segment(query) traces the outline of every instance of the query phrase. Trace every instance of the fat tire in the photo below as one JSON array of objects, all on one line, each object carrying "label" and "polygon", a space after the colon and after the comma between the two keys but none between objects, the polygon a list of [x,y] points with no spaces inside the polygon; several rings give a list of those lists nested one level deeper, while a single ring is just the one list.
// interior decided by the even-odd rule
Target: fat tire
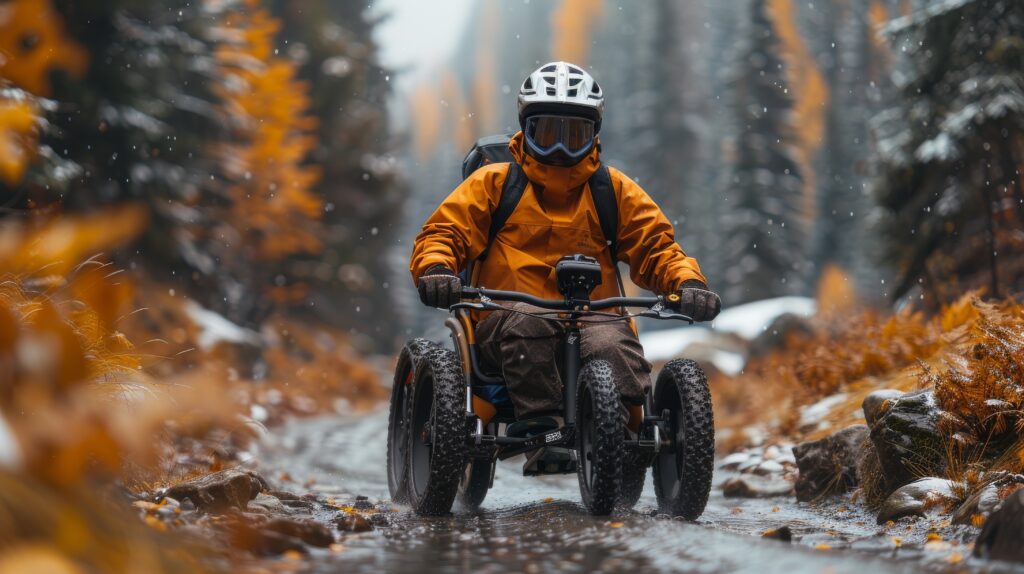
[{"label": "fat tire", "polygon": [[459,485],[457,500],[460,506],[467,510],[474,511],[478,509],[483,502],[490,488],[491,475],[494,462],[483,459],[472,459],[466,466]]},{"label": "fat tire", "polygon": [[631,510],[638,502],[642,494],[650,463],[650,457],[639,453],[627,453],[624,458],[619,496],[616,506],[620,510]]},{"label": "fat tire", "polygon": [[400,352],[396,365],[389,408],[387,447],[387,474],[389,491],[393,502],[400,504],[408,502],[408,445],[409,435],[407,425],[407,396],[409,377],[413,376],[416,363],[431,346],[436,347],[436,344],[421,338],[409,340]]},{"label": "fat tire", "polygon": [[[408,473],[409,477],[408,500],[416,514],[428,516],[437,516],[449,513],[454,502],[462,474],[468,459],[465,406],[465,393],[464,378],[458,356],[452,351],[432,344],[418,360],[411,390],[412,400],[408,401],[408,422],[413,425],[410,440],[415,442],[421,430],[416,428],[418,402],[431,400],[433,415],[429,424],[430,440],[428,461],[425,472],[417,473],[417,452],[421,458],[424,451],[418,450],[415,444],[409,449]],[[429,385],[430,392],[428,397],[425,393]]]},{"label": "fat tire", "polygon": [[[620,397],[614,381],[614,373],[609,363],[595,359],[582,367],[579,377],[577,409],[577,451],[578,455],[577,472],[583,504],[592,515],[609,515],[614,508],[619,497],[624,449],[624,426],[620,408]],[[583,426],[588,424],[586,413],[589,403],[591,411],[590,422],[593,442],[591,467],[592,471],[588,481],[583,440],[584,435],[589,430]]]},{"label": "fat tire", "polygon": [[[654,402],[655,412],[659,414],[666,408],[678,407],[671,414],[671,423],[682,436],[683,449],[681,465],[674,460],[668,460],[671,453],[664,446],[654,462],[653,472],[655,488],[660,512],[694,521],[703,513],[710,493],[714,463],[714,425],[711,398],[706,375],[695,361],[678,358],[666,364],[659,374],[655,389]],[[679,403],[670,402],[672,393],[676,393]],[[665,477],[678,474],[674,481]]]}]

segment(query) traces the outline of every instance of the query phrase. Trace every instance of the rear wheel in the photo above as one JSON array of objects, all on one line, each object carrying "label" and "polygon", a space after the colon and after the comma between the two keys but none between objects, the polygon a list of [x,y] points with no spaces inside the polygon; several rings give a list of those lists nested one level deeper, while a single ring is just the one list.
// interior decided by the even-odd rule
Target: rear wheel
[{"label": "rear wheel", "polygon": [[484,459],[473,459],[466,466],[461,479],[458,490],[458,503],[467,510],[476,510],[483,502],[490,487],[494,462]]},{"label": "rear wheel", "polygon": [[414,339],[404,346],[398,358],[392,388],[389,412],[387,447],[387,469],[388,485],[392,500],[396,503],[404,503],[408,501],[408,465],[409,433],[407,421],[408,409],[408,392],[411,387],[416,362],[422,355],[425,349],[435,345],[423,339]]},{"label": "rear wheel", "polygon": [[408,461],[408,477],[409,503],[419,515],[441,515],[449,512],[454,501],[462,474],[467,462],[467,431],[464,405],[465,390],[462,372],[458,358],[452,351],[435,347],[427,352],[418,362],[412,382],[407,420],[410,431],[410,443]]},{"label": "rear wheel", "polygon": [[695,362],[688,360],[673,360],[666,364],[658,376],[654,398],[654,409],[659,415],[667,410],[669,415],[665,425],[667,444],[663,443],[654,462],[653,475],[658,504],[661,512],[695,521],[703,512],[711,489],[714,455],[714,430],[711,397],[704,372]]},{"label": "rear wheel", "polygon": [[608,362],[597,360],[586,364],[580,372],[579,379],[576,422],[578,458],[577,471],[583,503],[590,513],[596,515],[607,515],[612,511],[619,496],[624,446],[624,423],[620,407],[620,398],[614,382],[613,372]]}]

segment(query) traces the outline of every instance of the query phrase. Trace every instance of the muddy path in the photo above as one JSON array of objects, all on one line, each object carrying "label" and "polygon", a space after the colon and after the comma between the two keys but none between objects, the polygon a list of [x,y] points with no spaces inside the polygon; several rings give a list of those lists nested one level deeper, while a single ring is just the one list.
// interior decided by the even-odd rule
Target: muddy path
[{"label": "muddy path", "polygon": [[[848,573],[1017,571],[970,558],[971,532],[950,527],[939,519],[901,522],[890,526],[876,526],[874,517],[840,501],[817,507],[797,503],[790,497],[759,499],[725,498],[716,486],[704,515],[695,524],[654,516],[656,502],[650,481],[635,511],[596,519],[580,507],[576,476],[529,478],[521,476],[519,458],[499,464],[495,484],[478,514],[457,510],[449,517],[425,519],[401,508],[389,517],[388,525],[367,533],[349,534],[335,551],[314,551],[304,566],[310,572],[362,571],[367,572],[566,572],[608,571],[797,573],[802,572]],[[262,443],[258,456],[263,474],[284,486],[340,499],[362,494],[372,501],[388,500],[385,470],[386,412],[380,410],[361,415],[300,420],[273,430]],[[792,544],[760,537],[763,531],[788,525],[794,535]],[[717,472],[716,485],[722,483],[729,473]]]}]

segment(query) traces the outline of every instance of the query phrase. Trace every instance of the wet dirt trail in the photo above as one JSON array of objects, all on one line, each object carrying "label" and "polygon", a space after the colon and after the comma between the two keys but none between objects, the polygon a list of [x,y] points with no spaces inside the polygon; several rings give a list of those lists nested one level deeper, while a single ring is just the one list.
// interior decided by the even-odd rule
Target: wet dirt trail
[{"label": "wet dirt trail", "polygon": [[[456,510],[450,517],[422,519],[404,508],[392,515],[388,525],[367,533],[346,535],[342,551],[315,551],[308,557],[307,572],[363,571],[368,572],[464,572],[476,574],[507,572],[595,571],[800,573],[805,572],[853,573],[1002,571],[988,564],[969,558],[970,550],[955,543],[938,550],[897,541],[901,524],[894,529],[876,526],[873,516],[842,507],[814,508],[788,497],[769,499],[726,499],[717,485],[704,515],[694,524],[652,515],[657,505],[650,480],[635,511],[601,518],[589,516],[580,505],[576,476],[527,478],[520,475],[520,457],[499,464],[494,486],[477,514]],[[339,499],[363,494],[373,501],[389,499],[385,471],[386,410],[377,410],[367,414],[300,420],[273,430],[260,447],[261,472],[288,486]],[[793,543],[762,539],[761,532],[788,524],[793,533]],[[729,475],[716,471],[716,485]]]}]

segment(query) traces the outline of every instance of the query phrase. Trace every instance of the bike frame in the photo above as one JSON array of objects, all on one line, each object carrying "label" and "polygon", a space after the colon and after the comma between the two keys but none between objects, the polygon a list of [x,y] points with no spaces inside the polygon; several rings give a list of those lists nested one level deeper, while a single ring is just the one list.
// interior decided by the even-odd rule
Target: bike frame
[{"label": "bike frame", "polygon": [[[648,309],[636,315],[664,319],[679,319],[692,323],[692,318],[670,311],[666,306],[666,298],[660,296],[646,297],[614,297],[590,301],[569,298],[554,300],[543,299],[525,293],[469,287],[463,287],[462,292],[463,302],[452,306],[452,316],[444,323],[451,331],[453,342],[460,356],[465,378],[467,427],[472,429],[470,437],[475,445],[494,445],[495,449],[487,449],[486,456],[504,459],[545,446],[572,446],[575,441],[576,409],[579,372],[581,368],[580,336],[585,317],[599,311],[616,308],[643,307]],[[493,300],[524,303],[543,309],[565,313],[565,318],[548,318],[566,324],[562,361],[564,377],[563,390],[564,427],[528,438],[512,437],[485,434],[482,420],[476,415],[473,400],[477,380],[484,384],[501,384],[504,380],[483,373],[477,358],[474,328],[468,310],[510,312]],[[649,392],[644,400],[644,422],[653,422],[661,419],[651,415],[651,397]]]}]

